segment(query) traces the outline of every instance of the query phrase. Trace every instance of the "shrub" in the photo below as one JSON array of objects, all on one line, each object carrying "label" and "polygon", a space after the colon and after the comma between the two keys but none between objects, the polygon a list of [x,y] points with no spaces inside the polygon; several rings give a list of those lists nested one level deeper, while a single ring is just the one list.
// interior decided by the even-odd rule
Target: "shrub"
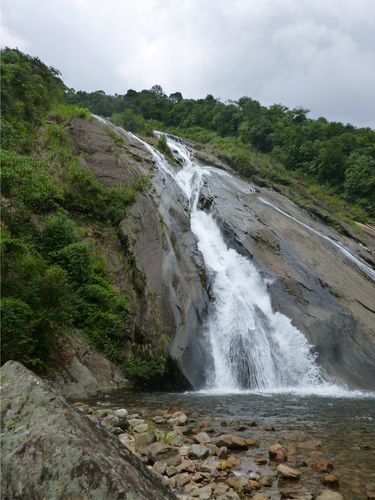
[{"label": "shrub", "polygon": [[42,246],[47,253],[55,253],[64,247],[74,242],[76,231],[76,225],[64,212],[51,215],[44,220],[41,233]]},{"label": "shrub", "polygon": [[161,356],[159,357],[147,360],[143,359],[129,360],[124,364],[124,371],[127,378],[137,385],[147,387],[157,386],[158,382],[165,372],[166,368],[166,358]]},{"label": "shrub", "polygon": [[31,308],[23,301],[16,298],[8,297],[1,299],[1,316],[2,332],[1,339],[2,361],[4,363],[9,360],[14,360],[28,365],[31,361],[35,343],[32,334],[32,322],[33,316]]},{"label": "shrub", "polygon": [[57,208],[63,199],[62,190],[54,183],[52,178],[47,173],[43,171],[45,165],[29,157],[12,152],[2,150],[0,159],[2,167],[1,174],[2,190],[5,195],[13,197],[18,201],[23,203],[26,207],[39,213],[44,213]]},{"label": "shrub", "polygon": [[93,272],[89,246],[84,243],[72,243],[61,250],[56,257],[59,264],[65,269],[73,283],[77,285],[89,282],[93,276]]}]

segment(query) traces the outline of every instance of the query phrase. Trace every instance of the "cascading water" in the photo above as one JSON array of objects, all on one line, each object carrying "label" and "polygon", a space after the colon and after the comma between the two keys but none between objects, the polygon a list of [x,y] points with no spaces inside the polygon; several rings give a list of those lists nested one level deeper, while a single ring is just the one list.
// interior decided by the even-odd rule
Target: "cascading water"
[{"label": "cascading water", "polygon": [[319,368],[311,351],[311,347],[302,333],[297,330],[286,316],[273,311],[266,284],[254,265],[246,258],[227,246],[224,240],[219,227],[212,215],[200,209],[198,205],[200,192],[205,178],[215,175],[227,176],[229,174],[212,167],[203,167],[193,161],[186,146],[175,138],[168,137],[168,144],[182,163],[182,167],[177,173],[168,163],[162,155],[149,145],[142,141],[152,154],[160,170],[174,179],[189,201],[191,228],[198,241],[198,246],[203,256],[206,268],[211,277],[211,285],[213,301],[207,324],[207,333],[212,351],[214,370],[209,378],[208,389],[224,391],[235,391],[245,389],[278,389],[278,388],[315,386],[321,383]]}]

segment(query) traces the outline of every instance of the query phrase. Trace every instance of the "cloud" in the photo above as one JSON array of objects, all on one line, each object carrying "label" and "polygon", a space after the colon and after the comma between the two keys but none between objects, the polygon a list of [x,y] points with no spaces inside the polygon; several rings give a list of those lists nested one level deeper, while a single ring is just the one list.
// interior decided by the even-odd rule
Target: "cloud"
[{"label": "cloud", "polygon": [[266,104],[281,102],[291,107],[299,105],[311,109],[313,116],[325,115],[330,119],[375,127],[375,101],[372,94],[375,84],[375,3],[371,0],[263,0],[123,0],[32,0],[3,0],[3,23],[15,42],[20,39],[29,52],[61,70],[67,83],[77,89],[94,90],[99,88],[112,93],[123,93],[129,88],[142,89],[159,82],[168,93],[179,90],[187,97],[204,97],[208,92],[225,99],[248,95]]}]

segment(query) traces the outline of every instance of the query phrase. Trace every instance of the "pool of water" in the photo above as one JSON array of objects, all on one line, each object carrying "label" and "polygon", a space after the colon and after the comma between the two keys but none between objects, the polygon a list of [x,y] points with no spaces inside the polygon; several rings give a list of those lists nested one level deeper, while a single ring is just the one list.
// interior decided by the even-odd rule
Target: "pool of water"
[{"label": "pool of water", "polygon": [[[269,445],[279,441],[288,448],[289,463],[301,466],[303,487],[310,493],[315,493],[321,489],[319,474],[312,472],[310,465],[323,457],[334,463],[334,472],[340,479],[340,493],[347,499],[366,499],[369,493],[375,493],[375,393],[352,393],[322,396],[315,394],[267,393],[211,394],[207,393],[117,392],[96,400],[95,404],[119,408],[124,407],[133,412],[154,412],[173,406],[197,411],[199,418],[210,418],[216,430],[225,432],[225,424],[229,421],[255,421],[258,425],[237,433],[253,438],[259,439],[260,447],[255,453],[265,453]],[[301,450],[299,444],[312,440],[322,441],[318,448]],[[249,472],[255,465],[250,457],[244,458],[240,472]],[[278,498],[275,486],[268,491],[272,498]],[[274,427],[274,431],[267,430],[270,426]]]}]

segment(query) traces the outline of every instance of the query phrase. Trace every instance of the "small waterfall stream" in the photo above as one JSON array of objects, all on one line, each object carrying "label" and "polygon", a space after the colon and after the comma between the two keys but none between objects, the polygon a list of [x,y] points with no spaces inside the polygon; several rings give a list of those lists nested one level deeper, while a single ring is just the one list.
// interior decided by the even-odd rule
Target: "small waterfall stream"
[{"label": "small waterfall stream", "polygon": [[214,364],[214,372],[210,375],[207,389],[226,392],[248,389],[279,389],[291,387],[315,387],[322,383],[321,375],[310,346],[303,334],[292,325],[290,319],[279,313],[273,311],[266,284],[255,266],[246,258],[227,246],[217,223],[212,215],[200,209],[198,205],[200,191],[205,178],[215,175],[230,175],[213,167],[201,166],[192,160],[188,148],[176,138],[168,137],[167,143],[183,165],[177,172],[159,152],[146,143],[142,141],[153,156],[160,170],[173,179],[189,201],[191,228],[196,238],[207,270],[211,278],[211,286],[213,299],[205,333],[208,337]]}]

